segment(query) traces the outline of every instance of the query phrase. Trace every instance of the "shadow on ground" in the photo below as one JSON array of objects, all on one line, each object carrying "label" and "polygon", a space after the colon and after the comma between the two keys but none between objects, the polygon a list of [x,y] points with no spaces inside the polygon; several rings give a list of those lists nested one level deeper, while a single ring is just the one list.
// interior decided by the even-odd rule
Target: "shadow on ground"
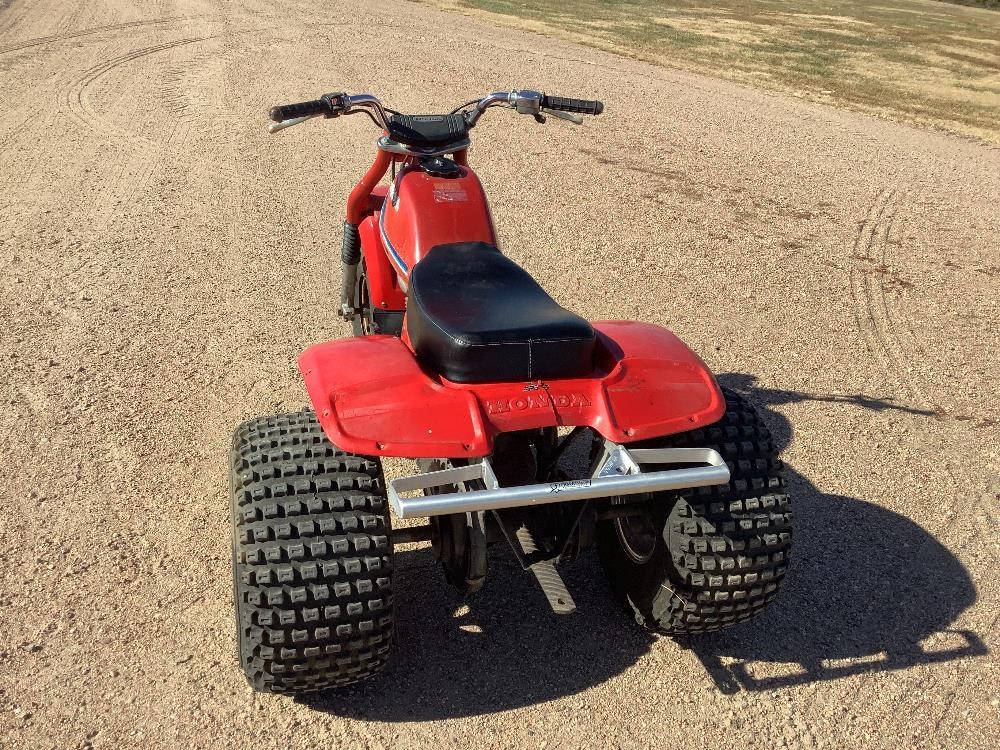
[{"label": "shadow on ground", "polygon": [[[720,690],[727,693],[764,690],[834,679],[860,673],[904,669],[912,666],[986,654],[986,646],[974,632],[949,628],[953,620],[976,600],[975,587],[961,562],[945,547],[910,519],[867,501],[825,493],[792,467],[786,466],[794,512],[794,550],[791,569],[779,599],[763,617],[736,629],[684,643],[697,655]],[[898,404],[889,399],[858,395],[812,395],[791,391],[755,388],[752,376],[729,373],[718,378],[723,384],[747,394],[762,412],[781,450],[791,441],[792,426],[773,406],[809,400],[846,404],[874,411],[892,410],[933,418],[935,413]]]},{"label": "shadow on ground", "polygon": [[[948,629],[956,617],[976,600],[975,588],[963,566],[946,548],[909,519],[861,499],[825,494],[791,467],[787,469],[795,516],[795,556],[781,596],[760,619],[724,633],[681,643],[696,654],[721,692],[759,691],[988,653],[975,633]],[[564,574],[579,609],[569,617],[554,616],[530,576],[522,572],[506,549],[492,550],[490,576],[483,591],[463,602],[446,587],[436,562],[426,550],[397,554],[396,595],[397,629],[396,655],[390,667],[378,677],[350,688],[304,699],[314,709],[354,718],[385,721],[426,721],[490,713],[540,703],[581,692],[624,672],[649,650],[655,638],[636,627],[630,615],[615,603],[594,554],[587,554]],[[781,448],[787,445],[792,432],[788,421],[771,407],[803,400],[818,400],[878,411],[892,409],[929,417],[933,414],[869,396],[817,395],[754,388],[751,376],[730,374],[720,377],[723,384],[746,393],[762,411]],[[930,649],[925,642],[937,633],[939,643]]]},{"label": "shadow on ground", "polygon": [[349,717],[383,721],[425,721],[490,713],[544,702],[586,690],[623,672],[650,648],[654,638],[637,627],[629,615],[616,605],[594,554],[585,555],[563,575],[579,607],[574,615],[562,617],[554,615],[530,575],[522,571],[509,551],[498,546],[491,550],[489,576],[483,591],[463,601],[447,587],[437,563],[426,550],[398,554],[395,587],[397,626],[396,652],[389,668],[375,678],[352,687],[305,699],[314,708]]}]

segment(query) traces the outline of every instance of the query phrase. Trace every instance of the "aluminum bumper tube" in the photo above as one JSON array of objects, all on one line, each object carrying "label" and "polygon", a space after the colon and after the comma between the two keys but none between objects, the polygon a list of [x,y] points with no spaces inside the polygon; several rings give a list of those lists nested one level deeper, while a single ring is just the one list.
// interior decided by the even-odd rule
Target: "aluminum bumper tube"
[{"label": "aluminum bumper tube", "polygon": [[[620,445],[605,440],[603,455],[590,478],[501,488],[487,458],[478,463],[396,479],[388,482],[388,493],[393,509],[400,518],[415,518],[609,497],[615,497],[729,483],[730,473],[721,455],[713,449],[703,448],[636,449],[631,451]],[[640,466],[646,464],[704,464],[696,467],[642,473]],[[444,494],[422,495],[423,490],[457,485],[461,490]],[[467,483],[481,481],[486,489],[466,491]],[[422,493],[405,497],[409,493]]]}]

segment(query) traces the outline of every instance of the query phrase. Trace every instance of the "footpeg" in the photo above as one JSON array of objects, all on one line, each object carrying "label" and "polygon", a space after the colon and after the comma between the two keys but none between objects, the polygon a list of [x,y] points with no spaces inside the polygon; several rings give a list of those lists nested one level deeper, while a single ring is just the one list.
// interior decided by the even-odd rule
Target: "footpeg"
[{"label": "footpeg", "polygon": [[[575,603],[554,564],[551,560],[540,560],[529,565],[528,568],[534,575],[553,611],[560,615],[573,613],[576,609]],[[538,548],[529,530],[525,526],[516,531],[516,538],[525,559],[529,560],[538,553]]]}]

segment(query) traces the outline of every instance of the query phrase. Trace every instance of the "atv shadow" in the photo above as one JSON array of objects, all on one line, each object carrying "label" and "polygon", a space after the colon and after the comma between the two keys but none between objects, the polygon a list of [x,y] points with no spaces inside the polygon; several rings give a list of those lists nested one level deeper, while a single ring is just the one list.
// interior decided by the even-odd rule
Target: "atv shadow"
[{"label": "atv shadow", "polygon": [[586,554],[563,573],[579,609],[571,616],[555,616],[531,576],[522,570],[508,550],[499,545],[491,549],[489,574],[484,589],[462,601],[445,583],[439,564],[427,550],[397,553],[394,587],[397,655],[382,674],[354,686],[298,699],[310,707],[346,717],[378,721],[426,721],[486,714],[541,703],[586,690],[623,672],[649,650],[654,638],[636,627],[633,619],[617,605],[595,555]]},{"label": "atv shadow", "polygon": [[[973,631],[948,628],[960,613],[976,601],[975,587],[962,563],[944,546],[910,519],[862,499],[824,493],[790,465],[786,467],[794,511],[795,544],[789,575],[775,604],[757,620],[729,631],[684,642],[698,657],[721,692],[761,691],[866,673],[904,669],[919,665],[988,654],[986,646]],[[790,391],[755,388],[753,376],[730,374],[719,376],[720,383],[746,394],[761,411],[780,449],[788,445],[793,431],[787,419],[771,407],[806,400],[842,403],[876,411],[895,410],[933,418],[934,413],[863,395],[811,395]]]},{"label": "atv shadow", "polygon": [[[974,586],[962,564],[921,527],[901,515],[856,498],[825,494],[789,465],[788,476],[795,512],[795,557],[777,602],[757,620],[723,633],[681,643],[698,657],[721,692],[760,691],[869,672],[892,670],[988,653],[981,639],[969,631],[947,629],[957,616],[977,599]],[[483,591],[463,601],[445,584],[439,566],[427,549],[396,554],[396,657],[382,674],[355,686],[298,699],[315,709],[342,716],[374,721],[428,721],[485,714],[536,704],[579,693],[624,672],[650,650],[654,637],[640,630],[613,597],[594,553],[587,553],[563,574],[579,608],[569,617],[554,616],[537,586],[500,544],[491,550],[489,575]],[[751,376],[730,374],[719,377],[723,384],[746,393],[763,414],[781,449],[791,440],[791,425],[772,406],[806,400],[819,400],[879,411],[891,409],[930,417],[934,414],[868,396],[818,395],[755,388]],[[934,649],[920,645],[933,635]]]}]

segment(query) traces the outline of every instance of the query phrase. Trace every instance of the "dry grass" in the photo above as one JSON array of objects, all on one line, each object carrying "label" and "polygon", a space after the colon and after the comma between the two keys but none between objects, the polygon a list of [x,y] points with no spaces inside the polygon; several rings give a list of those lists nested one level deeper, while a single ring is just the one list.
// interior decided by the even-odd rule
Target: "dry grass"
[{"label": "dry grass", "polygon": [[697,71],[876,114],[1000,143],[1000,12],[926,0],[883,0],[876,4],[847,0],[841,2],[765,0],[642,2],[620,0],[424,0],[437,5],[566,38],[652,62]]}]

